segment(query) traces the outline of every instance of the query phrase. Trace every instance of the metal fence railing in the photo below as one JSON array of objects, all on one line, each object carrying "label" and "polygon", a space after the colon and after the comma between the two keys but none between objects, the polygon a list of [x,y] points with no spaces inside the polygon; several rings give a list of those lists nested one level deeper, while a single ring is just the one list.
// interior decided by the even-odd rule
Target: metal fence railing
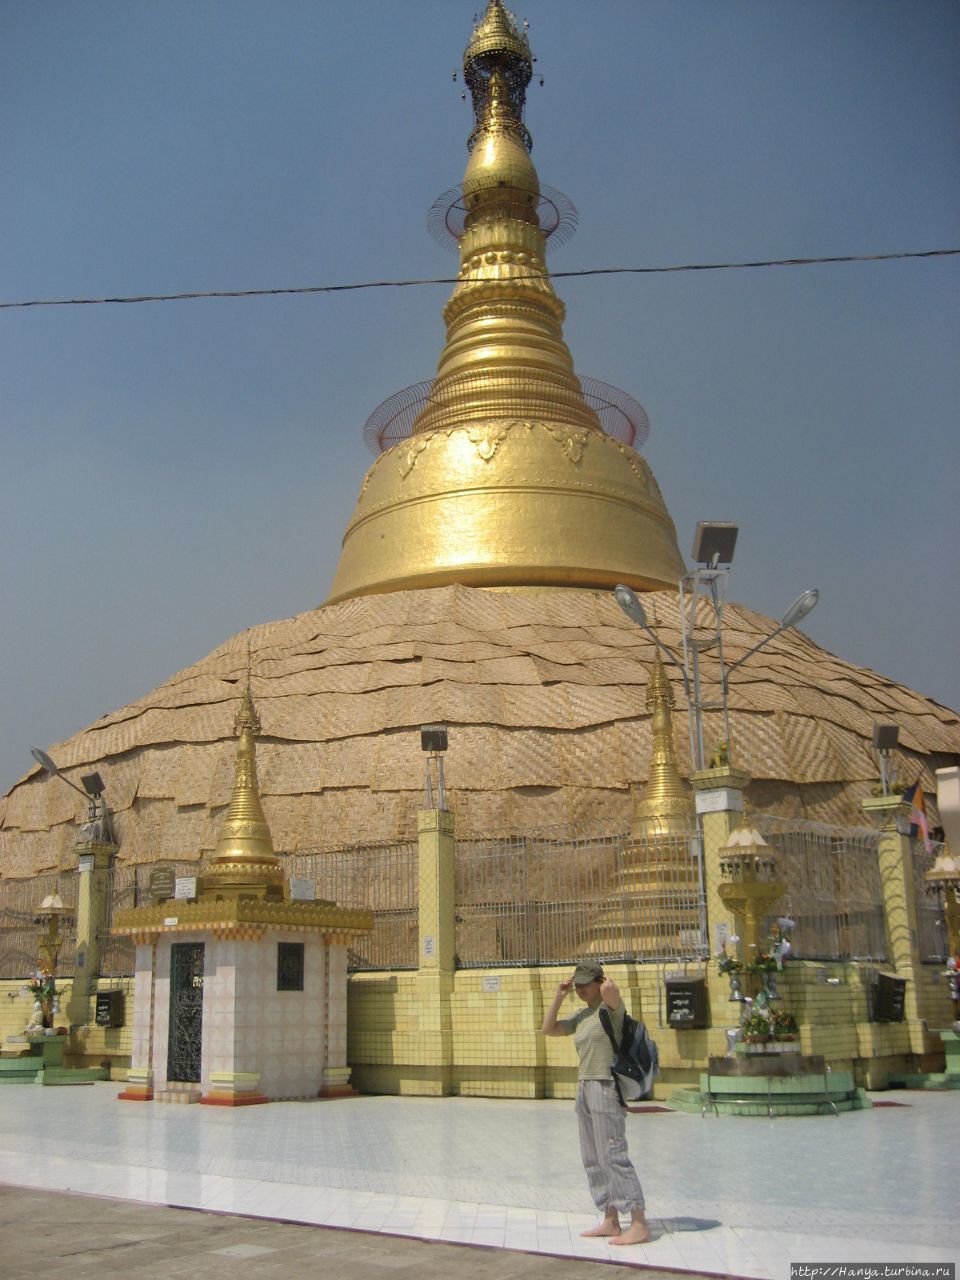
[{"label": "metal fence railing", "polygon": [[[666,826],[647,825],[638,831],[557,827],[526,833],[457,838],[455,857],[455,932],[458,963],[464,967],[562,964],[583,956],[672,962],[703,959],[708,953],[699,823],[693,816]],[[791,917],[792,954],[799,959],[888,959],[875,831],[756,814],[750,820],[777,851],[785,891],[773,914]],[[310,850],[280,855],[288,877],[313,882],[316,898],[373,911],[374,931],[351,946],[348,963],[353,970],[415,968],[418,962],[419,897],[417,841]],[[0,881],[0,978],[24,978],[36,970],[38,931],[34,919],[43,896],[58,892],[66,905],[75,909],[79,875],[71,872]],[[152,867],[119,865],[110,872],[107,919],[101,937],[101,973],[112,978],[133,974],[133,942],[109,936],[115,911],[149,902]],[[944,946],[938,898],[929,892],[923,875],[934,859],[915,843],[913,858],[921,959],[941,960]],[[59,973],[73,973],[76,929],[70,916],[63,921]],[[203,864],[181,861],[167,864],[177,876],[203,874]]]},{"label": "metal fence railing", "polygon": [[61,920],[58,972],[72,973],[75,961],[75,912],[77,896],[77,876],[75,872],[51,872],[31,877],[0,880],[0,979],[29,977],[37,971],[39,925],[34,921],[41,903],[49,895],[59,894],[63,903],[72,913]]},{"label": "metal fence railing", "polygon": [[333,901],[338,907],[371,909],[374,915],[373,932],[354,941],[348,952],[348,965],[352,970],[417,968],[419,916],[418,887],[418,848],[415,841],[320,850],[300,850],[294,854],[280,855],[288,876],[313,882],[317,899]]},{"label": "metal fence railing", "polygon": [[937,857],[943,850],[943,844],[934,844],[930,852],[925,850],[923,839],[911,841],[912,862],[917,910],[918,949],[921,962],[945,963],[948,953],[948,941],[940,889],[926,881],[926,872],[932,868]]},{"label": "metal fence railing", "polygon": [[534,835],[459,839],[456,848],[456,950],[460,966],[561,964],[589,954],[601,959],[695,959],[705,955],[706,938],[699,829],[694,819],[665,828],[651,827],[636,835],[553,828]]},{"label": "metal fence railing", "polygon": [[847,959],[881,961],[887,958],[883,903],[877,853],[880,832],[864,828],[843,828],[804,820],[755,814],[749,819],[779,855],[779,873],[787,888],[771,918],[788,917],[793,923],[789,931],[793,957],[800,959]]}]

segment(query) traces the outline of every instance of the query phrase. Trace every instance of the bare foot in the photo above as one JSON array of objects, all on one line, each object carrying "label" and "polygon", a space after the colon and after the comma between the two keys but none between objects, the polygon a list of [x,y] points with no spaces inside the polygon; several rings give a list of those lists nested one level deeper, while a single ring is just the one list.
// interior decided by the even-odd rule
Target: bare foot
[{"label": "bare foot", "polygon": [[639,1245],[651,1240],[651,1232],[647,1223],[633,1223],[626,1231],[611,1238],[610,1243],[619,1246]]},{"label": "bare foot", "polygon": [[595,1227],[581,1232],[581,1237],[618,1237],[620,1232],[619,1222],[605,1219],[602,1223]]}]

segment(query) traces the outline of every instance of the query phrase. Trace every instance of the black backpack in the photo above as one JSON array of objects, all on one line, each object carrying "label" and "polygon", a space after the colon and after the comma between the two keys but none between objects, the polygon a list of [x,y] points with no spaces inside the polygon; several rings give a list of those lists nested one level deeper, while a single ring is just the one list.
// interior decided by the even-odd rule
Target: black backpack
[{"label": "black backpack", "polygon": [[599,1012],[599,1019],[610,1040],[614,1053],[614,1060],[611,1071],[620,1103],[625,1107],[628,1101],[640,1101],[651,1096],[654,1078],[659,1069],[658,1049],[655,1042],[649,1037],[644,1023],[638,1022],[625,1012],[619,1046],[614,1034],[609,1010],[604,1005]]}]

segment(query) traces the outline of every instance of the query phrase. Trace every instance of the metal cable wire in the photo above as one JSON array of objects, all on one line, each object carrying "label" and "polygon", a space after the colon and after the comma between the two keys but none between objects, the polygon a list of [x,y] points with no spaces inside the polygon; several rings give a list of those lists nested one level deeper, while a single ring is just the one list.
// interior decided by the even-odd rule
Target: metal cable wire
[{"label": "metal cable wire", "polygon": [[[458,284],[459,277],[432,278],[372,281],[263,289],[192,291],[165,294],[0,301],[0,309],[12,309],[180,301],[222,298],[243,298],[331,293],[364,290]],[[849,255],[715,263],[697,263],[661,266],[596,268],[545,273],[544,278],[554,279],[614,275],[673,273],[798,266],[860,262],[872,262],[940,257],[960,255],[960,248],[911,251],[881,254]]]}]

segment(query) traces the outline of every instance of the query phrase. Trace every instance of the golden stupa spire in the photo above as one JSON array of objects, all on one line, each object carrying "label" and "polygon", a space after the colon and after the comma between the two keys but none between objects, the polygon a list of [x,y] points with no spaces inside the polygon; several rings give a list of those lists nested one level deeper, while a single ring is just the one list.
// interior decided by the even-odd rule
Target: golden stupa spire
[{"label": "golden stupa spire", "polygon": [[652,819],[686,818],[694,812],[691,792],[682,779],[678,769],[672,731],[672,714],[675,704],[673,691],[659,652],[657,651],[645,697],[646,707],[651,714],[652,747],[649,774],[643,798],[636,806],[635,817],[638,823],[645,824]]},{"label": "golden stupa spire", "polygon": [[256,763],[256,736],[261,732],[261,721],[254,704],[248,671],[247,681],[235,719],[234,731],[238,738],[232,794],[228,808],[221,825],[212,863],[201,882],[199,897],[284,898],[284,877],[280,862],[275,853],[271,835],[261,802]]},{"label": "golden stupa spire", "polygon": [[490,0],[464,52],[463,73],[475,114],[464,180],[445,207],[445,225],[457,240],[460,262],[457,284],[444,310],[446,341],[432,385],[404,440],[383,452],[364,480],[354,517],[347,529],[329,601],[378,592],[451,583],[497,587],[609,587],[621,581],[640,590],[674,586],[684,570],[671,521],[649,466],[631,446],[605,433],[596,411],[588,404],[561,331],[566,310],[552,287],[545,261],[548,236],[557,226],[557,205],[545,197],[530,155],[531,139],[524,122],[525,97],[534,62],[526,32],[499,0]]}]

